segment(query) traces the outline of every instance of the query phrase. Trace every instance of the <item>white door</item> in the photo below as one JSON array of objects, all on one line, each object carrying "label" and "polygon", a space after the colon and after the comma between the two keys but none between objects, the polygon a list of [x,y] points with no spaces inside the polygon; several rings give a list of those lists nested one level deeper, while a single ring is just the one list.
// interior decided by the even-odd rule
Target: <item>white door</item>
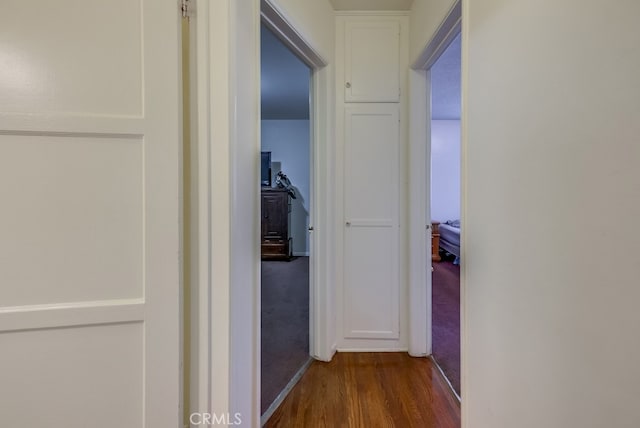
[{"label": "white door", "polygon": [[174,0],[28,0],[3,2],[0,18],[0,327],[0,427],[96,428],[177,427],[180,419],[179,320],[179,169],[180,155],[178,37],[179,14]]},{"label": "white door", "polygon": [[398,339],[400,334],[398,251],[399,227],[398,205],[399,201],[399,141],[398,104],[359,104],[345,107],[345,268],[343,304],[344,337],[348,339]]}]

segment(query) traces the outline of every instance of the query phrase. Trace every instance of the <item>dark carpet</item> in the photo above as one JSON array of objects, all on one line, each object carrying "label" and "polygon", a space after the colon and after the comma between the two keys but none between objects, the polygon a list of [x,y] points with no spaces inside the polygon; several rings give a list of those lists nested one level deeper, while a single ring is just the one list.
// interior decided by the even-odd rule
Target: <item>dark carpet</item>
[{"label": "dark carpet", "polygon": [[460,267],[452,263],[452,259],[444,259],[440,263],[433,262],[434,269],[432,284],[433,355],[459,396],[461,391],[460,384]]},{"label": "dark carpet", "polygon": [[291,379],[309,358],[309,257],[296,257],[290,261],[262,261],[261,334],[261,414],[265,412]]}]

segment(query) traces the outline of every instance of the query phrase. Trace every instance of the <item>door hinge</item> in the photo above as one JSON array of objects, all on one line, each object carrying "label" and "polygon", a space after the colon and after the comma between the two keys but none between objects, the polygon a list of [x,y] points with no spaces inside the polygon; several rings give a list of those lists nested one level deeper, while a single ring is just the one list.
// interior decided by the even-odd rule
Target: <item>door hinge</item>
[{"label": "door hinge", "polygon": [[189,8],[190,0],[181,0],[181,7],[182,17],[184,18],[188,18],[189,16]]}]

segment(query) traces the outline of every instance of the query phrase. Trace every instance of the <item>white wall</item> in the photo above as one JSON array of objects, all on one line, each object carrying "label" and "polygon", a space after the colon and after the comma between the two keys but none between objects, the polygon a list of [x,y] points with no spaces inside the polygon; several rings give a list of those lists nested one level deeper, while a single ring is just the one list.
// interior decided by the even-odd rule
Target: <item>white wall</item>
[{"label": "white wall", "polygon": [[463,151],[466,157],[463,275],[465,285],[466,331],[463,401],[465,426],[476,428],[640,427],[640,408],[637,402],[640,389],[640,312],[637,307],[640,300],[640,228],[636,227],[640,214],[640,84],[640,32],[637,25],[640,1],[623,0],[612,3],[595,0],[521,0],[517,2],[486,0],[480,2],[466,1],[463,17],[463,89]]},{"label": "white wall", "polygon": [[309,255],[308,229],[310,195],[309,191],[310,165],[309,151],[310,147],[309,120],[262,120],[261,125],[261,151],[271,151],[272,167],[272,184],[275,188],[275,176],[280,170],[285,173],[296,190],[296,199],[292,199],[291,226],[293,249],[294,255]]},{"label": "white wall", "polygon": [[443,222],[447,220],[460,219],[460,165],[461,161],[460,148],[460,120],[431,120],[431,127],[431,219]]}]

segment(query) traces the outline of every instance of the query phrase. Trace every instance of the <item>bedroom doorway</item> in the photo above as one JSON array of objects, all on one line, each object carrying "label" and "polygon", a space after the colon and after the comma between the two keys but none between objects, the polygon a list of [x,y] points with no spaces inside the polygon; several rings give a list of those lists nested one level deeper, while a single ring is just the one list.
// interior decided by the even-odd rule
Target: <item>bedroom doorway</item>
[{"label": "bedroom doorway", "polygon": [[310,114],[310,91],[311,69],[295,54],[263,23],[260,28],[261,48],[261,240],[261,394],[260,413],[265,423],[310,363],[310,268],[311,254],[310,217],[312,197],[311,192],[311,160],[312,146]]},{"label": "bedroom doorway", "polygon": [[[420,52],[411,67],[409,75],[410,88],[410,142],[409,147],[410,171],[410,215],[409,220],[411,253],[409,277],[410,313],[410,328],[409,353],[414,356],[428,356],[438,365],[438,328],[432,325],[439,322],[437,295],[433,293],[434,284],[444,269],[442,263],[441,246],[446,246],[447,239],[441,235],[445,228],[440,226],[456,214],[438,214],[438,208],[432,208],[432,179],[437,176],[438,142],[431,142],[440,133],[451,134],[453,126],[464,122],[461,98],[464,86],[461,58],[465,46],[465,35],[462,31],[462,1],[456,0],[433,36]],[[447,306],[452,309],[447,315],[456,329],[441,329],[456,346],[452,347],[457,355],[453,360],[456,374],[458,386],[450,388],[459,398],[465,383],[465,333],[464,324],[465,314],[464,297],[466,288],[464,246],[464,179],[462,165],[463,150],[458,149],[458,154],[448,156],[454,158],[456,189],[449,194],[457,194],[461,241],[458,264],[452,263],[457,291]],[[436,64],[451,45],[461,48],[459,53],[451,54],[457,61],[458,66],[449,66],[442,79],[438,78]],[[459,148],[464,141],[463,127],[457,126],[457,139]],[[440,124],[432,121],[432,117],[449,123]],[[453,109],[457,113],[453,115],[441,112]],[[444,101],[437,96],[440,91],[445,93]],[[448,252],[457,252],[451,246]],[[440,103],[449,108],[440,107]]]},{"label": "bedroom doorway", "polygon": [[460,122],[461,110],[461,35],[458,33],[430,68],[431,93],[430,141],[430,156],[429,203],[432,226],[432,257],[431,320],[432,356],[449,382],[459,399],[461,393],[460,288],[460,276],[461,244],[460,240],[461,198],[461,126]]}]

